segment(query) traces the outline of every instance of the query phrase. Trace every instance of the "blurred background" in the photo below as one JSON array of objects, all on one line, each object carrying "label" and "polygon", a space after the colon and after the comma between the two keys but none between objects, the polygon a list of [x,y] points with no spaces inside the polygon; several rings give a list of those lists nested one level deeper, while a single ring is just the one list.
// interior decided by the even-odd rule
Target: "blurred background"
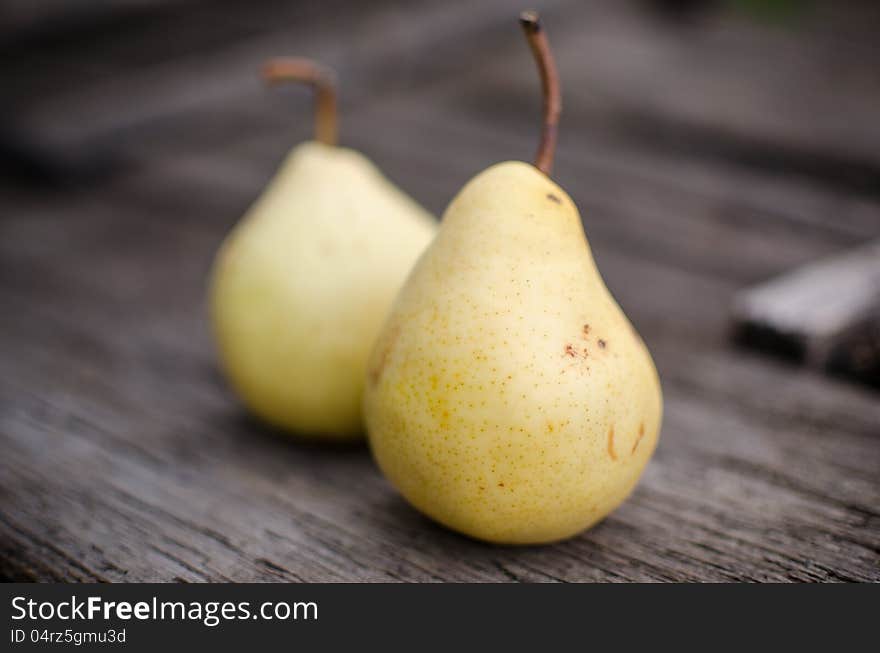
[{"label": "blurred background", "polygon": [[[311,97],[305,88],[265,89],[257,74],[264,58],[280,55],[312,56],[339,71],[341,142],[366,153],[390,178],[438,215],[466,180],[495,161],[532,158],[537,143],[541,101],[536,70],[515,18],[524,6],[504,0],[468,2],[320,0],[5,0],[0,7],[0,366],[7,522],[3,537],[6,574],[17,576],[36,559],[49,560],[44,576],[76,574],[9,524],[28,514],[46,514],[65,554],[113,579],[132,559],[113,552],[118,542],[150,541],[152,530],[127,513],[135,528],[102,530],[107,548],[81,534],[96,523],[80,513],[84,495],[94,501],[92,473],[125,476],[157,504],[187,506],[185,518],[245,529],[236,520],[263,479],[294,483],[275,464],[279,458],[320,486],[311,508],[371,533],[378,520],[396,519],[390,538],[413,537],[424,554],[467,560],[472,544],[443,533],[440,549],[421,541],[404,506],[382,518],[356,506],[344,479],[368,459],[331,459],[262,439],[263,452],[248,447],[251,430],[216,371],[204,314],[204,282],[213,253],[293,145],[312,136]],[[877,369],[877,257],[863,248],[880,238],[880,7],[874,0],[546,0],[536,2],[560,67],[564,106],[554,178],[578,203],[599,269],[654,354],[663,380],[667,407],[661,447],[635,500],[572,549],[592,561],[594,572],[540,558],[563,579],[597,578],[606,550],[645,537],[641,556],[669,556],[650,567],[631,561],[631,578],[875,579],[880,523]],[[246,544],[242,535],[230,560],[212,543],[215,568],[180,550],[175,563],[148,554],[139,578],[225,577],[261,578],[266,568],[243,562],[268,549],[275,564],[305,579],[333,578],[332,572],[297,561],[289,545]],[[808,324],[777,327],[774,306],[794,302],[813,312],[830,297],[852,297],[830,344]],[[824,295],[750,294],[757,286],[823,264]],[[717,533],[759,544],[770,531],[800,552],[789,561],[752,559]],[[129,455],[160,471],[141,479],[118,460]],[[638,506],[681,504],[660,524]],[[362,495],[388,496],[380,479],[369,471]],[[477,565],[461,578],[505,577],[503,572]],[[372,560],[360,577],[385,579],[382,563]],[[411,559],[395,572],[418,579],[422,573]],[[694,537],[715,547],[693,556]],[[230,495],[216,498],[219,473]],[[690,514],[692,533],[676,520]]]}]

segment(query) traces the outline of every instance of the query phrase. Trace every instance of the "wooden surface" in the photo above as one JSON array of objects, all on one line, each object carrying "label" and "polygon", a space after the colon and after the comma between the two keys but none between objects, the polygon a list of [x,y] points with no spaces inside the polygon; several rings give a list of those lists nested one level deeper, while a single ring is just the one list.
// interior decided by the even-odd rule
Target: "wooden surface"
[{"label": "wooden surface", "polygon": [[438,214],[466,179],[496,160],[530,158],[538,137],[537,78],[509,3],[316,3],[163,1],[94,30],[32,29],[3,41],[4,127],[24,150],[57,186],[3,183],[0,233],[0,578],[105,581],[556,581],[627,580],[880,581],[880,394],[734,347],[728,334],[730,301],[738,290],[806,262],[856,246],[880,234],[880,51],[876,2],[822,3],[796,27],[761,24],[723,11],[683,25],[647,13],[643,3],[558,0],[539,3],[559,59],[565,100],[556,176],[580,207],[599,268],[656,357],[666,396],[660,447],[632,498],[604,522],[578,538],[546,548],[501,548],[474,542],[437,527],[411,510],[381,478],[365,447],[331,448],[302,444],[266,430],[245,415],[217,372],[205,318],[205,274],[220,239],[253,200],[288,148],[311,132],[306,91],[267,92],[254,74],[264,56],[310,54],[338,68],[343,88],[342,141],[369,154],[389,176]]}]

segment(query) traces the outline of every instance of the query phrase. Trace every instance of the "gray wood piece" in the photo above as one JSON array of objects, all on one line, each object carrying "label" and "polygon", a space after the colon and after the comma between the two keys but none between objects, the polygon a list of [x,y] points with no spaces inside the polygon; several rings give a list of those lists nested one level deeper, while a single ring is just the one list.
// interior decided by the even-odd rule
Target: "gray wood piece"
[{"label": "gray wood piece", "polygon": [[[747,343],[765,347],[794,357],[820,369],[832,367],[850,352],[866,346],[872,351],[880,348],[880,342],[873,342],[871,336],[880,320],[880,240],[829,258],[805,265],[764,283],[738,293],[733,302],[733,317],[740,339]],[[868,366],[870,361],[863,361],[861,365]]]},{"label": "gray wood piece", "polygon": [[[219,241],[260,190],[290,145],[309,134],[304,94],[264,92],[251,74],[263,55],[315,54],[339,68],[343,86],[342,141],[369,154],[391,178],[438,213],[467,178],[495,161],[532,155],[539,107],[534,71],[508,3],[492,0],[465,15],[443,3],[357,3],[331,17],[310,3],[207,3],[52,53],[40,48],[0,62],[16,106],[33,130],[78,147],[113,146],[120,164],[98,183],[52,192],[0,185],[0,577],[9,579],[131,581],[880,581],[880,404],[876,393],[734,348],[728,340],[728,306],[739,290],[801,264],[854,246],[880,234],[880,200],[856,170],[876,175],[876,120],[861,108],[878,99],[878,89],[862,80],[875,73],[877,52],[868,3],[814,20],[806,38],[789,31],[780,39],[738,17],[722,15],[681,31],[652,22],[633,3],[547,2],[547,30],[558,52],[566,91],[557,179],[578,204],[602,275],[654,353],[664,388],[665,414],[660,446],[634,495],[603,523],[577,538],[549,547],[505,548],[476,543],[436,526],[409,508],[382,479],[365,447],[319,447],[279,435],[248,418],[217,371],[204,313],[205,275]],[[695,135],[693,148],[647,138],[617,111],[646,99],[638,125],[675,124],[674,135]],[[820,88],[842,101],[837,119],[780,99],[779,75],[806,98]],[[773,138],[809,152],[810,165],[779,171],[757,164]],[[726,80],[759,107],[762,111],[724,111],[717,93]],[[734,139],[740,157],[704,138],[705,122]],[[868,167],[833,168],[842,158]],[[779,70],[770,70],[781,51],[787,55]],[[803,71],[799,59],[822,62]],[[64,55],[62,71],[47,65]]]}]

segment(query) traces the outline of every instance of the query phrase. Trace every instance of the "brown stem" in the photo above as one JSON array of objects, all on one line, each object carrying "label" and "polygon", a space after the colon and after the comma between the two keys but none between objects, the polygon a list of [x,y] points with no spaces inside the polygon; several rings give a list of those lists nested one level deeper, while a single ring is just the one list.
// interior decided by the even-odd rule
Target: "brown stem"
[{"label": "brown stem", "polygon": [[267,61],[263,67],[263,77],[268,83],[273,84],[289,81],[303,82],[312,85],[316,92],[315,111],[315,140],[328,145],[337,145],[338,139],[337,99],[335,76],[332,71],[311,60],[303,58],[278,58]]},{"label": "brown stem", "polygon": [[549,176],[552,170],[556,146],[559,119],[562,107],[559,80],[555,62],[537,12],[533,11],[525,11],[520,14],[520,22],[539,69],[542,87],[543,105],[543,121],[541,139],[536,155],[534,166]]}]

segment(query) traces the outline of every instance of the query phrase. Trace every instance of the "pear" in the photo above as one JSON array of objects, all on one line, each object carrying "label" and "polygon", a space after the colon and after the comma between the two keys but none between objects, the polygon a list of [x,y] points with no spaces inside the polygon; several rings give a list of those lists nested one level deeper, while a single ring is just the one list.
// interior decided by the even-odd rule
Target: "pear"
[{"label": "pear", "polygon": [[370,446],[381,471],[414,507],[447,527],[484,541],[514,544],[546,543],[572,536],[602,519],[623,501],[635,486],[657,443],[662,409],[660,383],[648,350],[607,289],[593,261],[577,208],[567,193],[548,177],[560,105],[555,69],[536,15],[528,11],[521,19],[541,67],[545,91],[544,136],[537,160],[543,168],[515,161],[496,164],[472,179],[449,205],[436,238],[422,256],[400,292],[370,358],[364,404]]},{"label": "pear", "polygon": [[269,81],[293,79],[310,81],[318,86],[317,141],[302,143],[291,152],[267,188],[225,240],[214,262],[210,291],[211,317],[220,360],[229,381],[251,411],[272,425],[307,436],[328,439],[351,439],[363,436],[361,404],[368,354],[395,296],[411,267],[436,232],[436,220],[384,177],[368,159],[356,151],[336,146],[335,102],[328,74],[306,60],[277,60],[266,67]]}]

